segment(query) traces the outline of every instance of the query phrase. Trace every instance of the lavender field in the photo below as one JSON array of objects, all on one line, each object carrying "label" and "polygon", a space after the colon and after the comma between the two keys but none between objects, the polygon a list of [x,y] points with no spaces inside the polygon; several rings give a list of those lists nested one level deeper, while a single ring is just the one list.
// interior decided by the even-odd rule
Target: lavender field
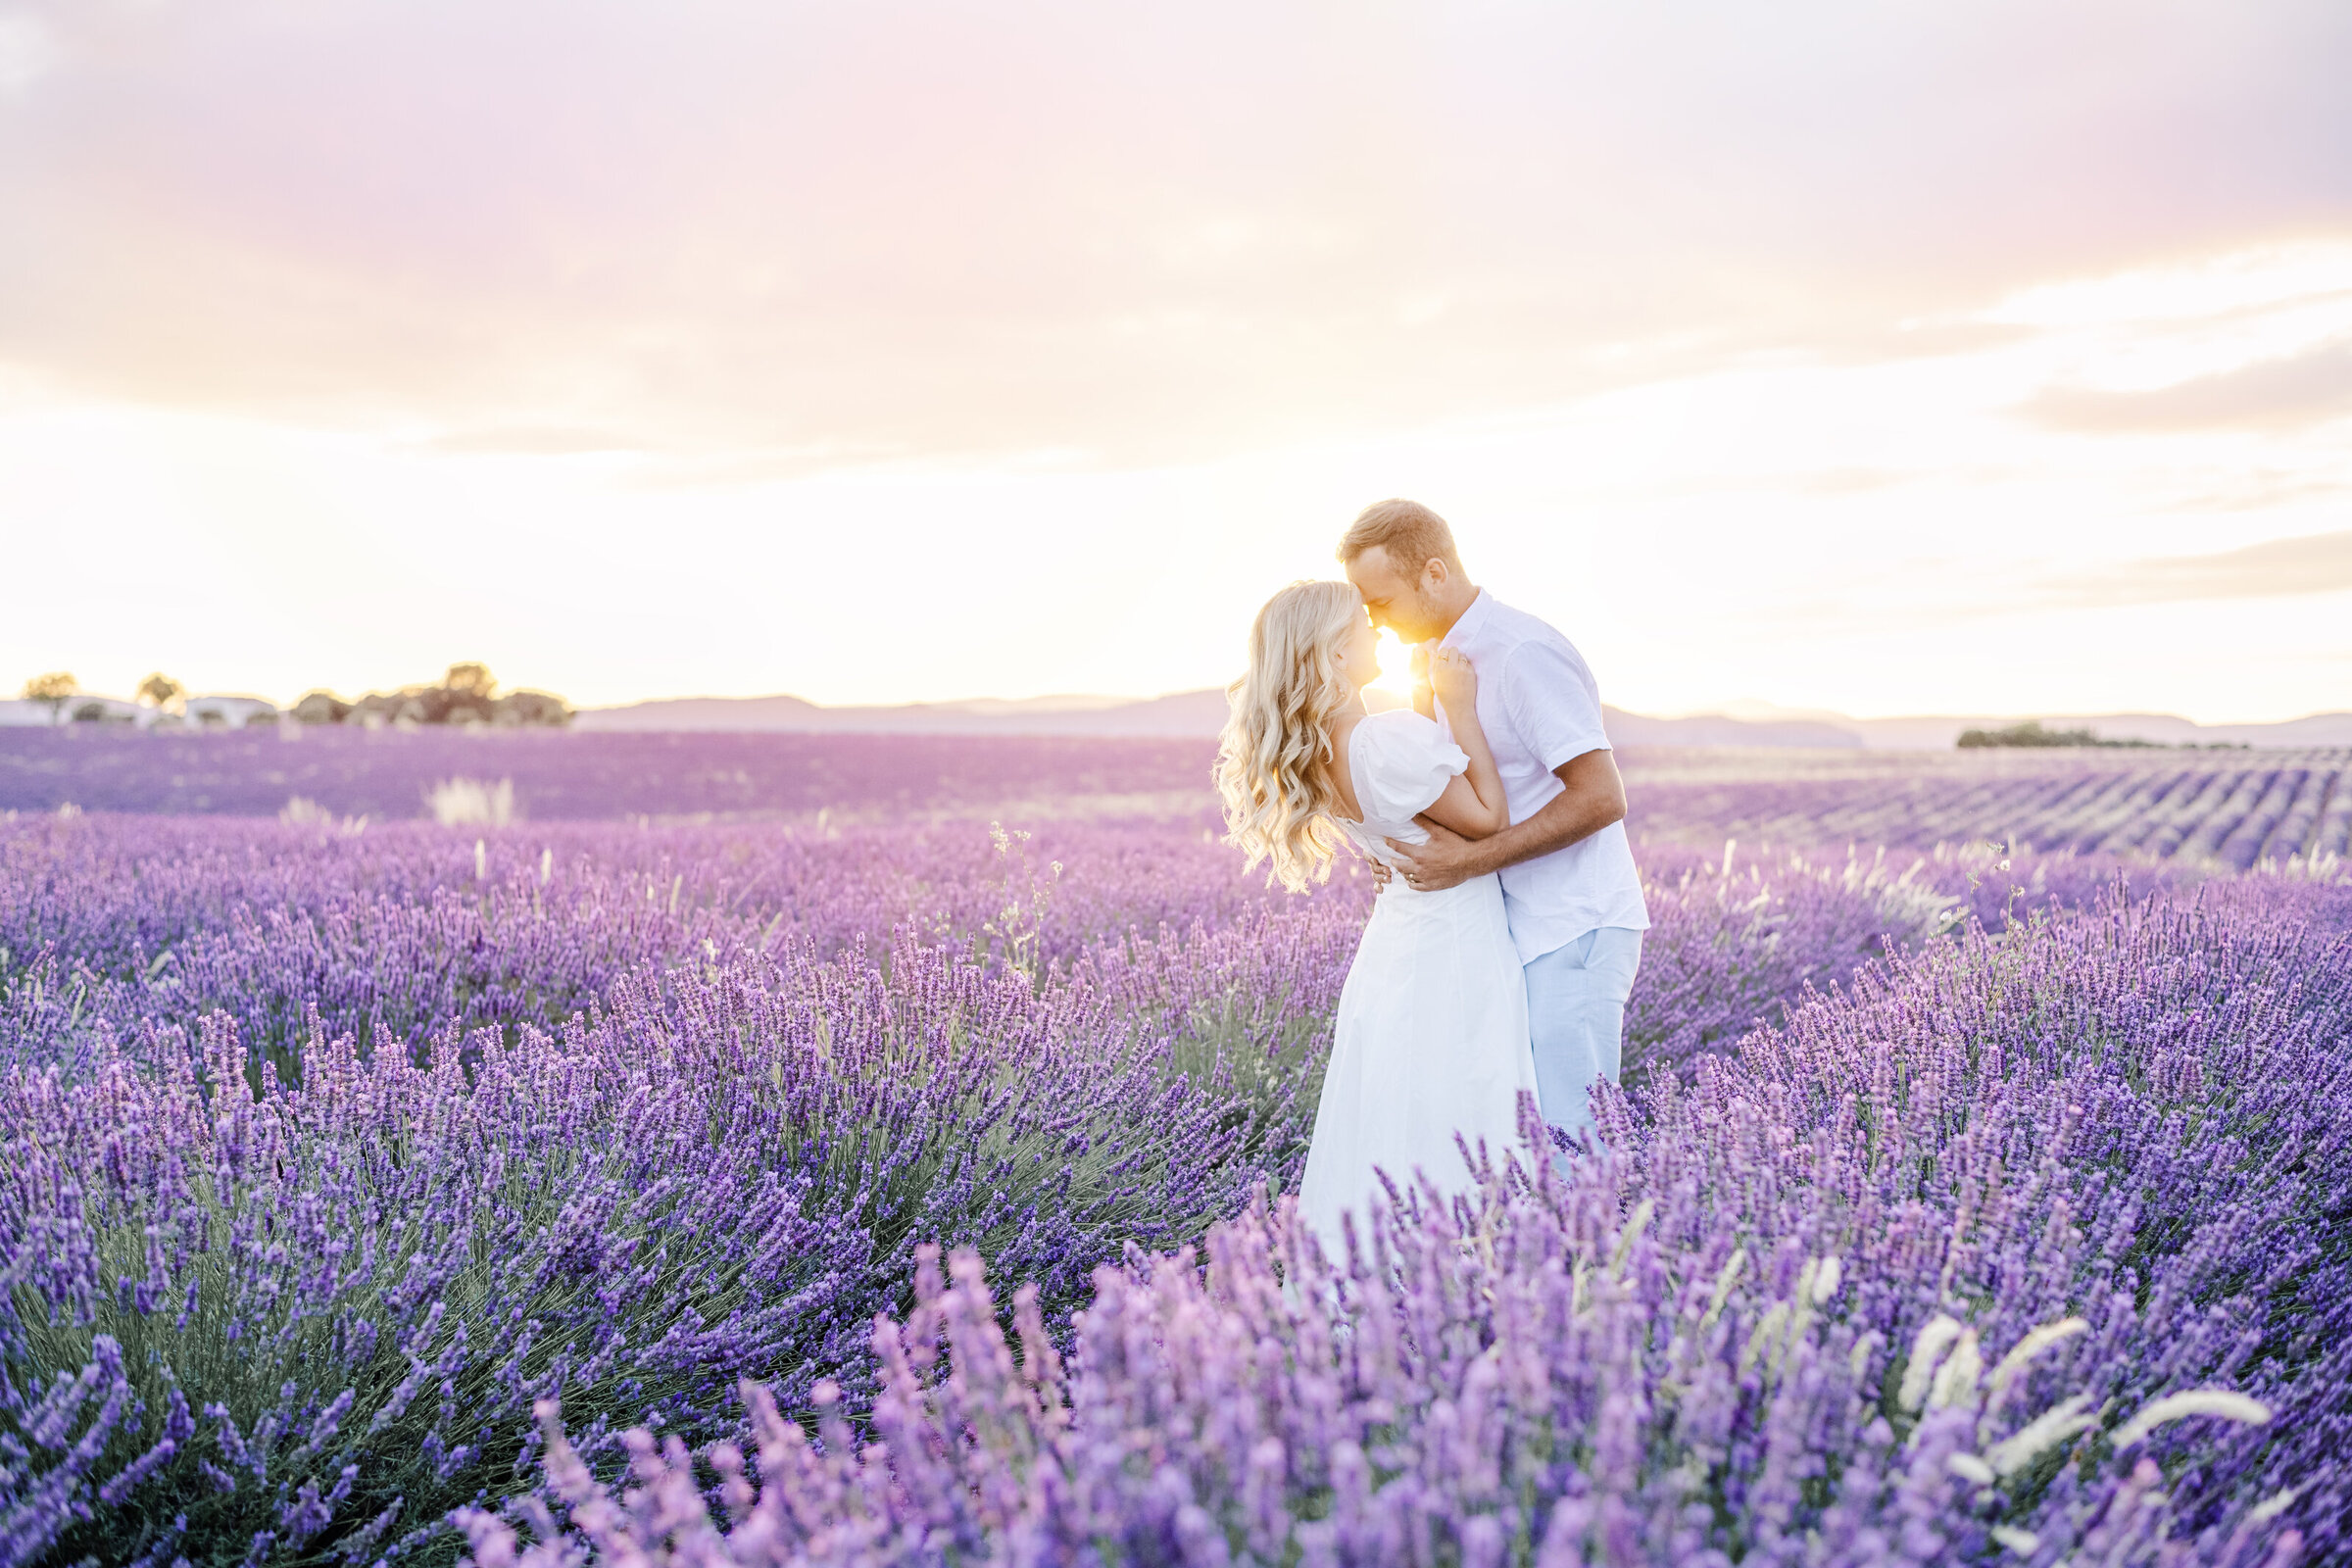
[{"label": "lavender field", "polygon": [[2332,751],[2090,753],[2060,760],[2043,756],[1871,759],[1866,756],[1812,767],[1775,767],[1749,754],[1709,763],[1654,766],[1646,805],[1659,821],[1782,841],[1853,841],[1914,847],[1979,839],[2026,848],[2208,863],[2242,870],[2260,862],[2342,856],[2352,849],[2352,752]]},{"label": "lavender field", "polygon": [[[331,814],[384,820],[430,815],[429,792],[451,777],[508,782],[518,814],[536,820],[743,821],[1001,813],[1167,813],[1208,809],[1209,740],[884,735],[374,732],[294,726],[223,734],[131,735],[69,726],[0,732],[0,809],[171,812],[272,816],[298,799]],[[1652,748],[1623,754],[1643,827],[1702,844],[1732,835],[1777,844],[1917,847],[1970,842],[2227,866],[2352,854],[2352,751],[1976,753],[1764,752]]]},{"label": "lavender field", "polygon": [[[0,1562],[482,1563],[2285,1563],[2352,1560],[2352,911],[2340,758],[2240,754],[1987,761],[1629,757],[1638,843],[1654,920],[1629,1018],[1627,1086],[1602,1098],[1606,1144],[1556,1167],[1496,1152],[1480,1194],[1448,1209],[1404,1194],[1347,1259],[1323,1259],[1288,1216],[1335,1002],[1372,890],[1356,875],[1294,900],[1242,876],[1206,809],[1204,745],[753,737],[264,735],[172,739],[39,735],[0,755]],[[509,780],[520,820],[453,827],[421,819],[436,781]]]}]

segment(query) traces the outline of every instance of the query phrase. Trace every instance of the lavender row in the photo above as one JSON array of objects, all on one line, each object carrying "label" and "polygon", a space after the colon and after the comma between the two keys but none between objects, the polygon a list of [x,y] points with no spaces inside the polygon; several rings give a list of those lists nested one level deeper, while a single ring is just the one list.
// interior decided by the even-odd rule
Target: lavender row
[{"label": "lavender row", "polygon": [[[899,820],[909,814],[1099,810],[1189,814],[1202,807],[1211,743],[1190,739],[757,734],[372,733],[300,729],[151,737],[34,729],[0,733],[0,810],[100,810],[272,816],[298,799],[308,811],[380,821],[430,815],[429,795],[453,778],[504,783],[514,811],[532,820],[748,819],[831,815]],[[1639,822],[1656,830],[1735,833],[1793,844],[1931,845],[1989,838],[2018,848],[2199,859],[2230,867],[2352,853],[2352,794],[2341,750],[2194,757],[2102,753],[2024,759],[1993,757],[1843,758],[1794,774],[1755,760],[1704,781],[1690,778],[1689,753],[1633,751],[1624,758]]]},{"label": "lavender row", "polygon": [[2261,763],[2053,762],[2039,768],[1878,770],[1840,775],[1653,781],[1637,790],[1637,807],[1651,828],[1727,832],[1798,844],[1849,842],[1920,848],[1978,840],[2030,849],[2185,861],[2242,870],[2263,861],[2323,860],[2352,850],[2352,778],[2342,753],[2270,754]]},{"label": "lavender row", "polygon": [[[148,1026],[189,1029],[221,1012],[289,1078],[312,1024],[371,1050],[476,1030],[557,1029],[625,976],[756,956],[792,942],[834,956],[860,944],[878,953],[907,934],[994,970],[1046,976],[1170,934],[1280,929],[1333,956],[1325,968],[1342,973],[1369,896],[1369,880],[1352,868],[1306,901],[1269,895],[1197,821],[1046,822],[1032,834],[958,822],[897,826],[664,829],[553,824],[468,836],[405,823],[356,834],[222,819],[42,818],[0,825],[0,1059],[72,1062],[105,1020],[122,1040]],[[1655,921],[1631,1017],[1635,1062],[1676,1062],[1727,1044],[1812,986],[1830,986],[1881,953],[1936,934],[1971,914],[1998,923],[2045,905],[2077,904],[2115,868],[2058,856],[1995,872],[1988,857],[1697,852],[1663,842],[1643,850]],[[1296,1014],[1318,1018],[1335,1000],[1331,988],[1284,1002]]]},{"label": "lavender row", "polygon": [[387,820],[430,816],[426,799],[436,785],[453,778],[508,781],[516,810],[532,819],[759,818],[852,812],[869,816],[990,808],[1069,797],[1146,798],[1205,791],[1214,740],[1179,739],[740,733],[375,732],[295,726],[219,734],[128,735],[72,727],[0,730],[0,810],[54,811],[68,805],[84,810],[273,816],[298,797],[332,815]]},{"label": "lavender row", "polygon": [[[224,819],[24,818],[0,828],[0,1058],[69,1061],[103,1018],[126,1038],[137,1024],[193,1028],[221,1011],[290,1077],[310,1019],[369,1049],[452,1030],[558,1028],[623,975],[760,955],[791,940],[836,955],[859,942],[878,953],[908,932],[990,967],[1041,974],[1159,932],[1242,931],[1267,921],[1333,956],[1326,969],[1342,973],[1369,890],[1361,873],[1345,873],[1309,901],[1274,899],[1194,821],[1048,822],[1031,835],[956,821],[896,827],[648,829],[553,823],[469,837],[412,824],[353,834]],[[1976,918],[1995,928],[2039,910],[2079,906],[2124,867],[2106,858],[1939,850],[1925,854],[1696,851],[1665,840],[1643,844],[1653,928],[1629,1017],[1629,1063],[1636,1073],[1727,1045],[1811,987],[1828,987],[1878,956]],[[2187,877],[2180,863],[2130,870],[2142,884]],[[1329,1009],[1328,990],[1284,1004],[1309,1019]]]}]

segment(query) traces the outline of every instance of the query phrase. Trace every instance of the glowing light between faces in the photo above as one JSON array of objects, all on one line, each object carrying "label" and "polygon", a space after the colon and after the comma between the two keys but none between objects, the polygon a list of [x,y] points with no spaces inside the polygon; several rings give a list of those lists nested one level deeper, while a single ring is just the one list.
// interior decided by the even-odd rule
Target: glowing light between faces
[{"label": "glowing light between faces", "polygon": [[1409,699],[1412,688],[1410,668],[1410,650],[1392,630],[1384,629],[1380,631],[1377,654],[1382,673],[1369,689],[1402,699]]}]

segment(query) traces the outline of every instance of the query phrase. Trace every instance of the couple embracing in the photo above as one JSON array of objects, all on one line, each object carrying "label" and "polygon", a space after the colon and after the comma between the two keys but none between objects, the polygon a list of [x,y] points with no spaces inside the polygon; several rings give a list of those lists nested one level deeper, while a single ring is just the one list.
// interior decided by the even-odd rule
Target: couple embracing
[{"label": "couple embracing", "polygon": [[[1342,1213],[1362,1217],[1385,1177],[1405,1189],[1422,1177],[1445,1193],[1470,1184],[1460,1146],[1504,1153],[1518,1141],[1518,1097],[1532,1093],[1545,1120],[1574,1143],[1592,1123],[1590,1085],[1618,1077],[1624,1010],[1649,921],[1623,823],[1626,806],[1591,670],[1565,636],[1470,582],[1446,521],[1420,504],[1395,499],[1364,511],[1339,546],[1348,581],[1295,583],[1266,603],[1251,627],[1248,672],[1236,685],[1217,770],[1231,841],[1296,892],[1324,877],[1344,850],[1365,856],[1382,885],[1337,1007],[1336,1033],[1299,1197],[1299,1211],[1334,1257],[1344,1256]],[[1384,626],[1417,649],[1414,706],[1372,713],[1362,688],[1377,677],[1376,635]]]}]

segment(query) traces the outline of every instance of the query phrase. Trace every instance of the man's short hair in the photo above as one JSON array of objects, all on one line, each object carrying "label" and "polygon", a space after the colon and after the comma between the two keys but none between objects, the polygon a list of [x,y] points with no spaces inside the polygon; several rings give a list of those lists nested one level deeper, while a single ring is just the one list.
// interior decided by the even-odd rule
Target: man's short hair
[{"label": "man's short hair", "polygon": [[1409,578],[1417,578],[1431,559],[1441,559],[1456,577],[1463,573],[1450,529],[1444,519],[1428,508],[1411,500],[1392,499],[1377,503],[1364,510],[1348,529],[1340,545],[1337,558],[1345,564],[1351,564],[1364,552],[1376,546],[1383,548],[1391,564]]}]

